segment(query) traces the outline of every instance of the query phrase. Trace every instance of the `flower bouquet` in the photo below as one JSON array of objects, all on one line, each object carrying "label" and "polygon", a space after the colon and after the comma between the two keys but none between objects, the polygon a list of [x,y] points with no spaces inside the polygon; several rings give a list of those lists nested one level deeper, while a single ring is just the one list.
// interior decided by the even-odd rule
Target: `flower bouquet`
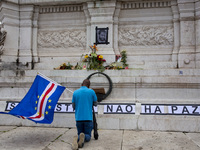
[{"label": "flower bouquet", "polygon": [[101,55],[99,55],[95,52],[99,50],[97,49],[96,45],[92,45],[94,46],[90,46],[91,52],[90,54],[86,54],[84,57],[83,62],[86,62],[86,66],[87,70],[97,70],[102,72],[106,69],[105,68],[103,65],[104,62],[106,62],[106,60],[102,58],[104,57]]},{"label": "flower bouquet", "polygon": [[73,65],[69,64],[71,63],[69,61],[68,64],[64,63],[61,65],[60,65],[59,69],[65,69],[72,70],[73,69]]},{"label": "flower bouquet", "polygon": [[97,45],[92,45],[94,46],[89,46],[91,50],[92,51],[88,54],[84,55],[81,56],[81,60],[74,66],[72,65],[68,62],[68,64],[64,63],[57,68],[53,68],[55,69],[59,69],[78,70],[97,70],[101,72],[102,72],[106,69],[119,70],[124,69],[128,69],[127,58],[126,50],[122,50],[120,53],[120,55],[116,55],[116,61],[110,64],[111,65],[104,66],[104,64],[106,61],[103,57],[102,55],[99,55],[96,53],[98,50],[96,46]]}]

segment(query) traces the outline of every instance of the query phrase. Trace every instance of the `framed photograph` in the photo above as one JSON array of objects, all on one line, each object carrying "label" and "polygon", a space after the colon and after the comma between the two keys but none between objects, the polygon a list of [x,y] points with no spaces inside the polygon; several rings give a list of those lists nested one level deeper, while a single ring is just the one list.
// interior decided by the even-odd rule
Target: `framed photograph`
[{"label": "framed photograph", "polygon": [[96,27],[96,43],[93,43],[97,45],[100,44],[107,44],[105,45],[109,44],[108,39],[108,32],[109,28],[108,27],[106,28],[100,28]]}]

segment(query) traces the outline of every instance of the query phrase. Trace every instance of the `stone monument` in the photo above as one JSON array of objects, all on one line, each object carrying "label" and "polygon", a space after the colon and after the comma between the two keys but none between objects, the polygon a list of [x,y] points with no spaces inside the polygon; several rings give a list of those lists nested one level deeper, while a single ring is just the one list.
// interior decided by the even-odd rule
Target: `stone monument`
[{"label": "stone monument", "polygon": [[[103,101],[98,105],[97,112],[97,120],[99,128],[110,129],[125,129],[186,131],[199,132],[200,99],[200,94],[199,90],[200,86],[200,0],[127,0],[81,0],[77,1],[71,0],[1,0],[0,20],[4,29],[7,33],[0,33],[7,36],[3,44],[4,50],[1,54],[0,81],[0,107],[1,111],[9,110],[16,106],[26,93],[30,87],[38,71],[49,77],[73,91],[79,87],[83,79],[87,78],[92,73],[96,70],[53,70],[63,63],[69,62],[73,65],[80,61],[81,56],[88,53],[90,50],[89,46],[97,42],[98,54],[103,55],[107,64],[114,62],[117,55],[125,49],[127,53],[127,62],[129,65],[129,70],[107,70],[104,72],[112,78],[113,86],[112,93]],[[54,121],[50,126],[57,127],[75,127],[74,115],[71,111],[71,101],[72,93],[65,91],[61,97],[57,106]],[[22,120],[8,116],[0,115],[1,125],[18,125],[37,126],[28,121]],[[93,87],[104,87],[106,91],[108,88],[108,81],[103,77],[97,75],[91,79]],[[100,38],[100,31],[103,31],[105,35]]]}]

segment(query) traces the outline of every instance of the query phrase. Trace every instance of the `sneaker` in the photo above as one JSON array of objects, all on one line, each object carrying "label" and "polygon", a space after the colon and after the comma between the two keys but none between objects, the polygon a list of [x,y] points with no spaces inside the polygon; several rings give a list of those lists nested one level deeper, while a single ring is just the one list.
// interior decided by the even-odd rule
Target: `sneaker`
[{"label": "sneaker", "polygon": [[72,148],[72,150],[78,150],[78,145],[77,140],[78,142],[78,136],[77,135],[73,137]]},{"label": "sneaker", "polygon": [[85,134],[84,133],[80,133],[79,138],[78,147],[81,148],[84,146]]}]

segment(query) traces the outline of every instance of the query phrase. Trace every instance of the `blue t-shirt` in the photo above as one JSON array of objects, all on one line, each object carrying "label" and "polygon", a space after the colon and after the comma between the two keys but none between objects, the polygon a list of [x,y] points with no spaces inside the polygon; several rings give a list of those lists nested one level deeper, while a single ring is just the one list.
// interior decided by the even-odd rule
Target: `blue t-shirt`
[{"label": "blue t-shirt", "polygon": [[81,88],[75,91],[74,91],[72,99],[72,103],[75,103],[75,117],[76,121],[93,120],[93,116],[92,112],[93,102],[97,101],[97,97],[94,91],[95,90],[90,89],[85,86],[82,86]]}]

